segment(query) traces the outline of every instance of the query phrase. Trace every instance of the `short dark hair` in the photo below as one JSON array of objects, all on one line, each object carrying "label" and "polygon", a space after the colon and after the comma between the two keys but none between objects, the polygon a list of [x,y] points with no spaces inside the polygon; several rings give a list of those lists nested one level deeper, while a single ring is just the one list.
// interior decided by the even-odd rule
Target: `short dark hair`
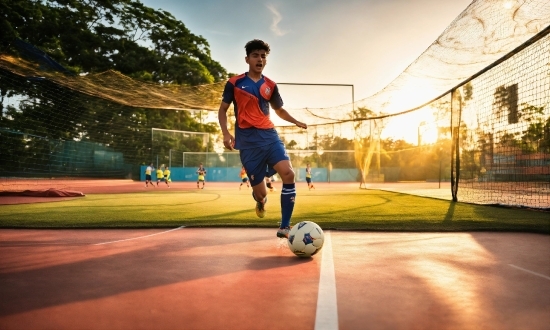
[{"label": "short dark hair", "polygon": [[265,42],[261,40],[257,39],[254,39],[250,41],[245,45],[246,54],[247,58],[253,51],[258,50],[265,50],[268,55],[270,51],[270,45]]}]

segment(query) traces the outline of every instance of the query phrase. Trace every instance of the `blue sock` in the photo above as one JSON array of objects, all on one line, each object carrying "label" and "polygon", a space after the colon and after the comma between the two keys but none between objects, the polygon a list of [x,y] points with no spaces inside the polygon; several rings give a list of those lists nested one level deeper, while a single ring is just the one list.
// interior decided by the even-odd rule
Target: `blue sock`
[{"label": "blue sock", "polygon": [[282,228],[290,226],[291,217],[293,212],[295,201],[296,192],[295,187],[295,183],[290,184],[283,184],[281,195],[281,207],[282,219],[280,227]]}]

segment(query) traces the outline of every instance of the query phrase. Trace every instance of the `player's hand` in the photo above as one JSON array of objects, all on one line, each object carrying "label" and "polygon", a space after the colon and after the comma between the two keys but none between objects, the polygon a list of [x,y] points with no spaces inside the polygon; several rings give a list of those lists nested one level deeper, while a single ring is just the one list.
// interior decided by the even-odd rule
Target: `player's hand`
[{"label": "player's hand", "polygon": [[295,124],[297,126],[304,129],[307,129],[307,124],[297,121]]},{"label": "player's hand", "polygon": [[223,135],[223,141],[224,145],[227,149],[232,150],[234,149],[235,141],[234,137],[229,133]]}]

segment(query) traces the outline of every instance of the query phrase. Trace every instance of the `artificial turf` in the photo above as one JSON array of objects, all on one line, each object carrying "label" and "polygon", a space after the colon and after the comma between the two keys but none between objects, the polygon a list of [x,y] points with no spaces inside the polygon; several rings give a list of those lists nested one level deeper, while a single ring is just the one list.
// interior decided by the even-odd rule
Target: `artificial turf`
[{"label": "artificial turf", "polygon": [[[208,190],[174,191],[150,191],[138,193],[114,194],[92,194],[72,200],[58,202],[0,206],[0,228],[145,228],[187,226],[231,226],[254,227],[276,227],[280,219],[280,205],[278,192],[270,193],[266,204],[267,216],[261,219],[256,216],[250,190],[214,189]],[[387,231],[507,231],[532,232],[550,234],[550,213],[535,210],[470,204],[385,191],[373,190],[341,191],[332,189],[328,191],[298,191],[292,222],[307,220],[316,222],[324,229]]]}]

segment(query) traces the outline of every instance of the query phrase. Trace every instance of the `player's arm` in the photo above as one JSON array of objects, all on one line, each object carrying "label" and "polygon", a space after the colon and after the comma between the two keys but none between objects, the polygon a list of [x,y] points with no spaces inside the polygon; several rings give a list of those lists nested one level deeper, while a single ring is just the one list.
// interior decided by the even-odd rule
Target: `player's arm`
[{"label": "player's arm", "polygon": [[230,106],[234,99],[234,86],[229,80],[225,86],[223,91],[222,98],[218,112],[218,119],[223,136],[223,142],[225,147],[230,150],[233,150],[235,143],[235,139],[233,135],[229,132],[227,122],[227,112]]},{"label": "player's arm", "polygon": [[227,127],[227,112],[230,106],[231,105],[227,103],[223,101],[222,101],[219,108],[218,115],[218,119],[223,136],[223,142],[225,147],[230,150],[233,150],[235,144],[235,140],[233,136],[229,131]]},{"label": "player's arm", "polygon": [[274,110],[278,116],[282,119],[295,125],[301,128],[307,129],[307,124],[301,122],[292,117],[285,109],[281,107],[282,108],[274,109]]},{"label": "player's arm", "polygon": [[297,126],[301,128],[307,129],[307,125],[297,120],[290,115],[283,107],[283,102],[281,97],[279,93],[279,90],[276,84],[273,93],[269,102],[270,102],[271,107],[276,113],[280,118]]}]

